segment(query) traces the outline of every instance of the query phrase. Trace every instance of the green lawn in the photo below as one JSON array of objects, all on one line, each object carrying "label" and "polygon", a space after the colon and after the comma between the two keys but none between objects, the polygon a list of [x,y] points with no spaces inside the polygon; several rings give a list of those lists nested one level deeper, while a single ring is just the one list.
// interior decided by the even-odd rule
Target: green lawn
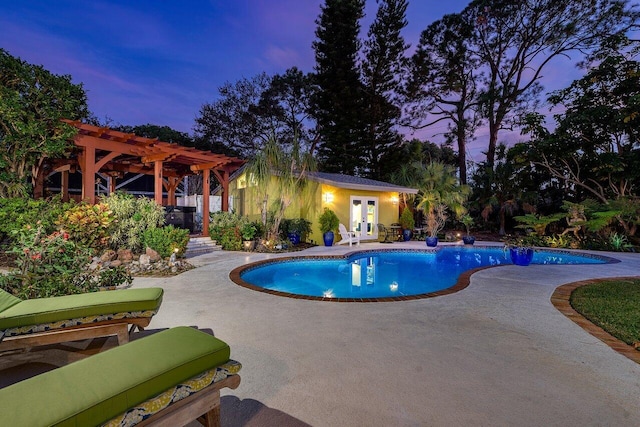
[{"label": "green lawn", "polygon": [[580,287],[571,294],[570,302],[574,309],[591,321],[619,339],[631,345],[640,346],[640,280],[613,280]]}]

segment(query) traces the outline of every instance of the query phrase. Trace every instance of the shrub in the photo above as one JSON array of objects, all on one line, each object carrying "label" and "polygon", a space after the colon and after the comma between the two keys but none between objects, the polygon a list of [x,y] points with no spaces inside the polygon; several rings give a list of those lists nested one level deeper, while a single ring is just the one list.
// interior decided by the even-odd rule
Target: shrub
[{"label": "shrub", "polygon": [[560,234],[560,235],[545,236],[544,241],[546,246],[553,248],[571,248],[575,249],[579,247],[579,242],[574,236],[570,235],[564,235]]},{"label": "shrub", "polygon": [[288,240],[288,233],[296,233],[300,235],[302,240],[306,240],[307,236],[311,231],[311,227],[312,223],[304,218],[297,218],[293,219],[282,219],[280,226],[280,235],[283,240]]},{"label": "shrub", "polygon": [[255,237],[257,232],[257,228],[253,222],[245,222],[241,225],[240,229],[240,233],[242,236],[243,240],[248,241],[254,240]]},{"label": "shrub", "polygon": [[156,204],[154,200],[147,198],[135,198],[134,196],[122,193],[115,193],[103,199],[103,202],[108,205],[116,218],[116,222],[111,233],[110,245],[113,249],[126,248],[138,253],[144,250],[143,245],[143,235],[145,230],[158,227],[164,225],[164,211],[163,207]]},{"label": "shrub", "polygon": [[11,251],[17,255],[16,268],[0,278],[0,288],[21,298],[33,298],[65,295],[97,290],[98,286],[94,283],[83,273],[91,260],[89,249],[69,239],[67,233],[55,232],[51,234],[44,233],[44,227],[26,227],[17,233],[17,243]]},{"label": "shrub", "polygon": [[74,202],[63,203],[59,197],[55,197],[50,199],[42,199],[36,200],[24,198],[0,198],[0,240],[10,239],[16,237],[16,233],[27,225],[34,227],[38,223],[42,228],[44,233],[49,234],[53,232],[57,229],[55,222],[64,211],[74,206]]},{"label": "shrub", "polygon": [[21,298],[25,299],[67,295],[97,291],[101,287],[113,287],[132,282],[132,277],[122,266],[99,270],[90,270],[88,267],[91,261],[90,249],[70,239],[68,233],[64,232],[44,233],[44,226],[34,227],[27,226],[22,230],[16,232],[16,244],[10,251],[17,255],[15,263],[16,267],[4,275],[0,275],[0,288]]},{"label": "shrub", "polygon": [[84,203],[79,205],[75,206],[64,212],[56,222],[63,231],[68,232],[71,240],[91,249],[96,253],[106,248],[109,242],[111,230],[115,220],[115,216],[106,204],[99,204],[93,205]]},{"label": "shrub", "polygon": [[247,232],[251,228],[255,228],[254,236],[258,233],[259,229],[256,223],[251,223],[248,218],[237,215],[233,213],[220,211],[211,214],[211,218],[209,230],[211,239],[216,241],[225,250],[242,250],[243,230],[247,227]]},{"label": "shrub", "polygon": [[128,285],[132,284],[133,278],[129,271],[123,266],[117,266],[115,267],[110,267],[103,269],[98,272],[98,283],[100,287],[110,288],[114,288],[121,285],[126,283]]},{"label": "shrub", "polygon": [[405,206],[399,219],[399,221],[403,229],[413,230],[415,226],[415,222],[413,214],[409,207]]},{"label": "shrub", "polygon": [[237,227],[229,227],[222,230],[218,243],[224,250],[237,251],[242,250],[242,237]]},{"label": "shrub", "polygon": [[157,252],[161,256],[165,258],[169,257],[175,252],[177,256],[182,256],[186,249],[189,239],[189,231],[185,229],[177,228],[170,225],[169,226],[157,228],[152,228],[145,230],[143,237],[143,242],[145,247],[149,247]]}]

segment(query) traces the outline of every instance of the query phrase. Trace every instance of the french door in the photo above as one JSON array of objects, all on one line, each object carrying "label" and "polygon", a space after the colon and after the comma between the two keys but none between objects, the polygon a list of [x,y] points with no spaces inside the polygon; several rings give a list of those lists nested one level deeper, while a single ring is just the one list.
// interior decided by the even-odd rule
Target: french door
[{"label": "french door", "polygon": [[360,233],[360,238],[364,240],[369,239],[377,239],[378,235],[377,225],[378,219],[378,197],[370,197],[356,196],[352,195],[350,198],[351,211],[350,209],[350,231],[355,231]]}]

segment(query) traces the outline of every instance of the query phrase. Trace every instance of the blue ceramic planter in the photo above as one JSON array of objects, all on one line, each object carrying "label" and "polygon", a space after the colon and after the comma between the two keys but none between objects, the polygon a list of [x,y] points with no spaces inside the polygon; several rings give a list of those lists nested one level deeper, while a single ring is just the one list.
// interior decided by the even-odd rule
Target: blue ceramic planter
[{"label": "blue ceramic planter", "polygon": [[475,242],[475,237],[473,236],[463,236],[462,239],[464,244],[467,245],[473,245]]},{"label": "blue ceramic planter", "polygon": [[438,238],[436,237],[426,237],[426,245],[430,247],[436,247],[438,243]]},{"label": "blue ceramic planter", "polygon": [[533,248],[523,247],[512,247],[514,248],[509,248],[511,260],[512,260],[513,264],[521,266],[528,266],[531,262],[533,258],[534,252]]},{"label": "blue ceramic planter", "polygon": [[292,233],[288,233],[288,238],[290,242],[294,245],[296,245],[300,243],[301,239],[301,237],[299,233],[295,232],[290,232]]},{"label": "blue ceramic planter", "polygon": [[332,246],[333,244],[334,239],[334,235],[333,231],[329,231],[323,234],[323,238],[325,246]]},{"label": "blue ceramic planter", "polygon": [[403,229],[403,239],[405,242],[411,240],[412,234],[412,230],[408,229]]}]

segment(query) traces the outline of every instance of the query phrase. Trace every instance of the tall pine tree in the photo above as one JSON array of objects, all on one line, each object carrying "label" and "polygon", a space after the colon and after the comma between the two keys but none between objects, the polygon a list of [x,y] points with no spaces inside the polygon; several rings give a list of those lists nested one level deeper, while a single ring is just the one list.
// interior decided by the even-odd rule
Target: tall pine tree
[{"label": "tall pine tree", "polygon": [[357,65],[357,59],[360,43],[358,38],[360,26],[359,21],[364,16],[364,0],[326,0],[325,5],[321,7],[321,14],[317,21],[316,39],[313,43],[316,58],[315,77],[319,89],[314,102],[319,139],[318,150],[320,169],[324,171],[351,174],[356,174],[365,168],[362,146],[363,132],[363,92]]},{"label": "tall pine tree", "polygon": [[362,78],[365,94],[365,131],[363,146],[366,163],[365,174],[371,178],[381,179],[383,174],[383,165],[381,159],[392,147],[396,146],[401,142],[401,138],[396,129],[396,125],[401,113],[397,96],[399,92],[405,52],[408,46],[401,35],[401,30],[407,25],[406,12],[408,4],[407,0],[380,0],[376,17],[369,30],[364,52],[364,61],[362,65]]}]

